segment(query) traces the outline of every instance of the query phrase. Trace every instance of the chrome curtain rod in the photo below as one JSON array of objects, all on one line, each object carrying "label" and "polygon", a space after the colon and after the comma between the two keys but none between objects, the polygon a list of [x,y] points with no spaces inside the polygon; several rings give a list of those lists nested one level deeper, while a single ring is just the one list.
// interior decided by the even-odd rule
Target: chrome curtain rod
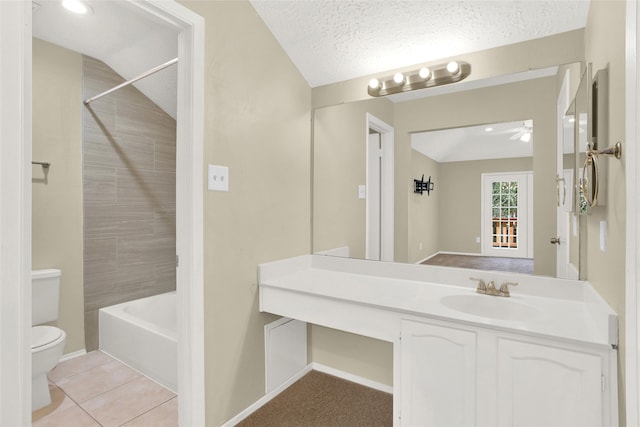
[{"label": "chrome curtain rod", "polygon": [[149,76],[170,66],[178,62],[178,58],[176,58],[157,66],[152,69],[118,85],[113,88],[94,96],[89,98],[84,101],[84,104],[87,105],[96,100],[111,93],[131,84],[137,81]]}]

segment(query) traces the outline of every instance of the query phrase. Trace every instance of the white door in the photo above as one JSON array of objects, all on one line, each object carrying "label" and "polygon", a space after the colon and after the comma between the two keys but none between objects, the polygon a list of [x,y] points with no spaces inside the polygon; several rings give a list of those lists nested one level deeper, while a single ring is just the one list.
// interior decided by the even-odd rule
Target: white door
[{"label": "white door", "polygon": [[366,129],[367,133],[366,146],[366,230],[365,258],[372,259],[392,262],[394,258],[394,131],[391,126],[367,113],[366,120]]},{"label": "white door", "polygon": [[381,260],[381,220],[382,198],[381,191],[382,187],[381,183],[382,175],[381,171],[382,165],[382,147],[381,134],[377,132],[372,132],[368,134],[367,147],[368,166],[367,173],[367,200],[366,200],[368,216],[367,245],[366,258],[373,260]]},{"label": "white door", "polygon": [[530,241],[531,225],[529,221],[531,205],[529,195],[532,189],[532,172],[513,172],[511,173],[500,173],[482,174],[482,228],[481,232],[482,240],[482,254],[488,256],[528,258],[532,257]]},{"label": "white door", "polygon": [[557,103],[557,163],[556,186],[557,210],[556,220],[557,224],[556,235],[550,237],[550,243],[556,245],[556,277],[568,279],[578,279],[577,269],[570,267],[569,244],[569,236],[570,224],[573,208],[573,169],[565,169],[565,154],[568,161],[572,162],[574,158],[574,114],[568,112],[570,101],[569,87],[570,73],[566,70]]}]

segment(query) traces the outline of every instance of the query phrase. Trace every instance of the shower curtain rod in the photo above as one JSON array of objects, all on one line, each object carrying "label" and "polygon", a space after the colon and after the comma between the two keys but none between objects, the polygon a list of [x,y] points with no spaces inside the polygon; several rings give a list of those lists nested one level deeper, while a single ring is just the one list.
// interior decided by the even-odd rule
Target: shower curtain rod
[{"label": "shower curtain rod", "polygon": [[170,66],[178,62],[178,58],[174,58],[146,72],[141,74],[133,79],[126,81],[108,90],[85,100],[83,104],[87,105],[96,100],[111,93],[131,84],[137,81],[149,76]]}]

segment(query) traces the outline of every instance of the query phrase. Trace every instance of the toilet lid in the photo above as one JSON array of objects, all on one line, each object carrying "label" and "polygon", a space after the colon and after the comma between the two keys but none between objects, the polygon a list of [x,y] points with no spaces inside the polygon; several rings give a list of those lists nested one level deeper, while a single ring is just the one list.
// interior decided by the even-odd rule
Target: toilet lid
[{"label": "toilet lid", "polygon": [[62,330],[56,327],[52,326],[33,326],[32,329],[32,344],[31,346],[32,350],[49,344],[59,339],[62,335]]}]

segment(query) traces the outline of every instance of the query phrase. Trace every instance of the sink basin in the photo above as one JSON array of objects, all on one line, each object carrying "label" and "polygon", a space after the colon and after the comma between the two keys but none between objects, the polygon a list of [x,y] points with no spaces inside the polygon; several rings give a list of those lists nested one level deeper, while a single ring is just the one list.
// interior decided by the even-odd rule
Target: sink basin
[{"label": "sink basin", "polygon": [[541,313],[538,309],[515,301],[509,298],[478,294],[468,295],[452,295],[441,298],[441,303],[447,307],[460,312],[482,317],[517,321],[530,320],[539,317]]}]

